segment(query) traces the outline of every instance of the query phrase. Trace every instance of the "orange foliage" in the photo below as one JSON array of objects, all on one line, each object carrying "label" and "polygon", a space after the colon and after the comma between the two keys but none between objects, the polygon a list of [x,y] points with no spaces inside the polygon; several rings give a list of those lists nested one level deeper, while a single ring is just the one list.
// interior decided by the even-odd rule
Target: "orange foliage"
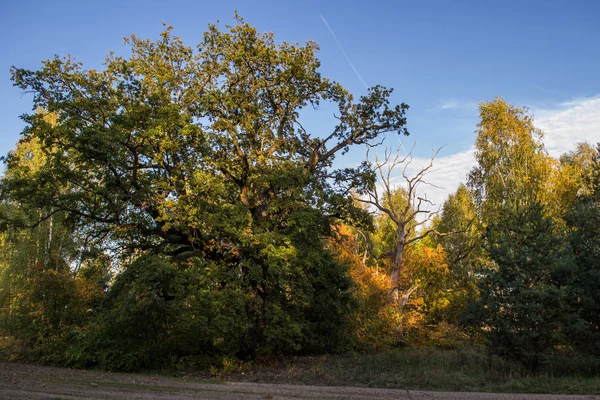
[{"label": "orange foliage", "polygon": [[391,305],[389,298],[389,284],[387,275],[384,271],[380,271],[378,266],[367,266],[363,260],[364,254],[360,253],[356,235],[349,227],[342,225],[335,228],[338,237],[330,241],[330,247],[339,259],[349,266],[349,272],[354,284],[354,293],[355,307],[350,316],[350,324],[353,330],[355,348],[359,350],[374,349],[383,349],[399,342],[400,314],[396,308]]},{"label": "orange foliage", "polygon": [[335,226],[336,238],[330,240],[330,248],[340,260],[349,266],[349,272],[354,284],[355,308],[350,320],[357,349],[375,349],[380,350],[402,342],[415,344],[432,343],[445,346],[460,341],[452,321],[463,304],[464,293],[454,287],[452,275],[449,267],[446,253],[442,246],[431,247],[422,242],[407,248],[401,271],[400,283],[401,293],[417,285],[417,288],[410,296],[406,305],[400,309],[392,304],[389,297],[388,260],[384,260],[377,263],[370,257],[364,257],[364,253],[360,248],[358,240],[361,236],[345,225]]}]

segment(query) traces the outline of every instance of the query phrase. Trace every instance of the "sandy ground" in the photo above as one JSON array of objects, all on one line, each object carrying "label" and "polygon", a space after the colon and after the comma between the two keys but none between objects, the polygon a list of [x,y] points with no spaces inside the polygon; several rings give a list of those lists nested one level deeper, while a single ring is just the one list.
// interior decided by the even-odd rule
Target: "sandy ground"
[{"label": "sandy ground", "polygon": [[530,400],[549,399],[556,400],[595,399],[600,400],[600,395],[593,396],[508,394],[443,392],[432,392],[405,390],[287,385],[227,382],[223,383],[210,383],[193,379],[133,374],[118,374],[37,366],[27,364],[0,362],[0,399],[28,400],[43,399],[125,399],[129,400],[146,399],[160,399],[173,400],[196,399],[323,399],[364,399],[453,400],[463,399],[502,400]]}]

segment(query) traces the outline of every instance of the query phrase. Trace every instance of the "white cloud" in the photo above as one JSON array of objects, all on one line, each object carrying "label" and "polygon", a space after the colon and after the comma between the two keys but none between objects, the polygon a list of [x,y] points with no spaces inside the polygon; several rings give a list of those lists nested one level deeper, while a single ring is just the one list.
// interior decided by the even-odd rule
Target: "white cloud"
[{"label": "white cloud", "polygon": [[[424,180],[429,185],[421,185],[419,189],[420,194],[427,197],[434,205],[433,210],[442,206],[448,195],[456,191],[461,182],[466,182],[467,175],[475,164],[474,153],[474,147],[465,151],[445,156],[439,156],[434,160],[432,168]],[[430,158],[425,158],[415,157],[407,170],[407,175],[410,176],[415,174],[430,162]],[[397,178],[399,183],[402,181]]]},{"label": "white cloud", "polygon": [[578,99],[560,104],[556,109],[539,109],[534,112],[534,124],[544,132],[544,141],[546,148],[551,156],[556,157],[569,150],[574,149],[576,143],[584,141],[589,141],[593,143],[600,141],[600,94],[593,97]]},{"label": "white cloud", "polygon": [[457,108],[459,107],[459,103],[455,100],[448,100],[439,106],[439,108],[444,110]]},{"label": "white cloud", "polygon": [[465,102],[459,101],[455,99],[450,99],[439,105],[438,108],[442,110],[455,110],[459,109],[470,110],[475,110],[477,106],[477,104],[473,102]]},{"label": "white cloud", "polygon": [[[423,180],[424,183],[419,186],[417,190],[419,196],[424,197],[433,203],[428,209],[434,211],[441,208],[448,195],[456,191],[461,182],[466,182],[467,175],[475,164],[474,153],[474,147],[465,151],[445,156],[439,156],[433,161],[433,166],[427,173]],[[406,169],[406,177],[411,178],[414,176],[423,168],[429,164],[431,158],[421,157],[414,157]],[[402,174],[404,165],[398,165],[392,172],[391,183],[397,187],[406,187],[406,181]]]},{"label": "white cloud", "polygon": [[[574,149],[577,142],[589,141],[594,144],[600,141],[600,95],[562,103],[553,109],[543,109],[539,108],[534,110],[534,125],[544,131],[544,143],[551,156],[557,157],[567,151]],[[434,161],[432,169],[425,180],[432,185],[422,185],[419,190],[420,194],[425,196],[436,205],[432,209],[436,210],[443,205],[449,194],[455,192],[459,185],[466,182],[469,171],[475,166],[474,147],[451,155],[438,156]],[[407,171],[407,176],[412,176],[429,163],[430,159],[425,157],[414,157]],[[392,175],[392,182],[401,187],[405,182],[402,176],[402,166],[397,166]],[[452,100],[439,107],[445,109],[461,108],[461,103]]]}]

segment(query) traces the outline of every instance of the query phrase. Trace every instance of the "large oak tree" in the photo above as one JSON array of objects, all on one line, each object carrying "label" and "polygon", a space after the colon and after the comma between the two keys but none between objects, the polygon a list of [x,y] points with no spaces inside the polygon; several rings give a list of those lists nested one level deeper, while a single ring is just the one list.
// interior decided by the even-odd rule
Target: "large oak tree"
[{"label": "large oak tree", "polygon": [[[246,313],[246,322],[219,323],[223,330],[240,326],[238,350],[253,355],[257,349],[277,350],[316,346],[332,348],[339,341],[333,331],[341,331],[348,280],[344,268],[327,252],[325,240],[335,219],[365,212],[353,207],[349,192],[353,185],[373,178],[364,168],[334,170],[333,159],[355,145],[368,144],[387,132],[406,134],[406,104],[390,105],[391,89],[376,85],[357,100],[338,83],[320,75],[315,42],[302,45],[276,42],[272,33],[261,34],[237,16],[237,24],[223,29],[211,24],[196,48],[187,46],[167,27],[156,42],[132,36],[126,40],[132,51],[128,58],[109,54],[102,70],[87,69],[69,56],[45,61],[39,70],[11,69],[14,85],[33,95],[33,113],[22,116],[27,125],[21,136],[21,142],[36,141],[42,148],[44,163],[33,172],[6,175],[1,183],[4,200],[43,211],[42,220],[55,214],[66,215],[77,233],[115,257],[123,270],[135,266],[113,286],[114,297],[130,295],[134,287],[155,290],[154,296],[140,293],[139,298],[176,301],[182,308],[199,302],[197,293],[213,293],[205,301],[216,309],[216,294],[225,291],[241,301],[230,302],[231,314]],[[312,132],[303,125],[302,111],[310,107],[317,109],[325,102],[334,105],[336,125],[328,132]],[[170,266],[196,273],[193,278],[179,279],[183,286],[174,297],[172,281],[163,279]],[[151,343],[159,343],[173,325],[172,319],[156,320]],[[25,167],[20,153],[12,152],[6,160],[9,171]],[[216,327],[210,346],[218,350],[224,336]],[[125,318],[113,332],[134,328]],[[148,284],[135,286],[140,273],[149,276]],[[126,301],[114,300],[113,309]],[[176,310],[160,304],[158,310]],[[46,115],[56,116],[50,124]],[[189,289],[190,281],[199,287]],[[109,316],[106,321],[120,321]]]}]

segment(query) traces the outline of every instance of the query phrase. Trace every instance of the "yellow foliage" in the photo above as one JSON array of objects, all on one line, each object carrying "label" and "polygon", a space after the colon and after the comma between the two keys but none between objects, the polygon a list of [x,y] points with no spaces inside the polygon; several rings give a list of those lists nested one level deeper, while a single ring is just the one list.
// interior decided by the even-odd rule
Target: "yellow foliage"
[{"label": "yellow foliage", "polygon": [[392,306],[389,297],[389,286],[387,274],[376,266],[368,266],[363,261],[363,254],[359,251],[355,233],[348,226],[342,225],[335,227],[338,236],[330,241],[330,247],[338,259],[349,266],[349,272],[354,284],[354,293],[355,307],[349,318],[352,329],[356,348],[360,350],[371,349],[383,349],[397,343],[400,335],[401,317],[396,307]]},{"label": "yellow foliage", "polygon": [[349,265],[349,272],[354,284],[355,309],[350,318],[357,349],[384,349],[400,342],[406,342],[414,344],[425,343],[432,343],[447,347],[465,338],[456,335],[457,328],[448,321],[454,318],[463,306],[464,300],[467,296],[462,289],[456,289],[453,284],[453,277],[448,264],[447,255],[442,246],[431,247],[421,243],[408,248],[401,269],[400,286],[402,294],[412,287],[418,287],[409,297],[407,304],[400,309],[391,302],[389,297],[388,260],[384,260],[378,263],[364,256],[364,252],[360,250],[358,240],[361,236],[348,227],[342,225],[335,227],[336,237],[330,241],[330,247],[339,260]]}]

